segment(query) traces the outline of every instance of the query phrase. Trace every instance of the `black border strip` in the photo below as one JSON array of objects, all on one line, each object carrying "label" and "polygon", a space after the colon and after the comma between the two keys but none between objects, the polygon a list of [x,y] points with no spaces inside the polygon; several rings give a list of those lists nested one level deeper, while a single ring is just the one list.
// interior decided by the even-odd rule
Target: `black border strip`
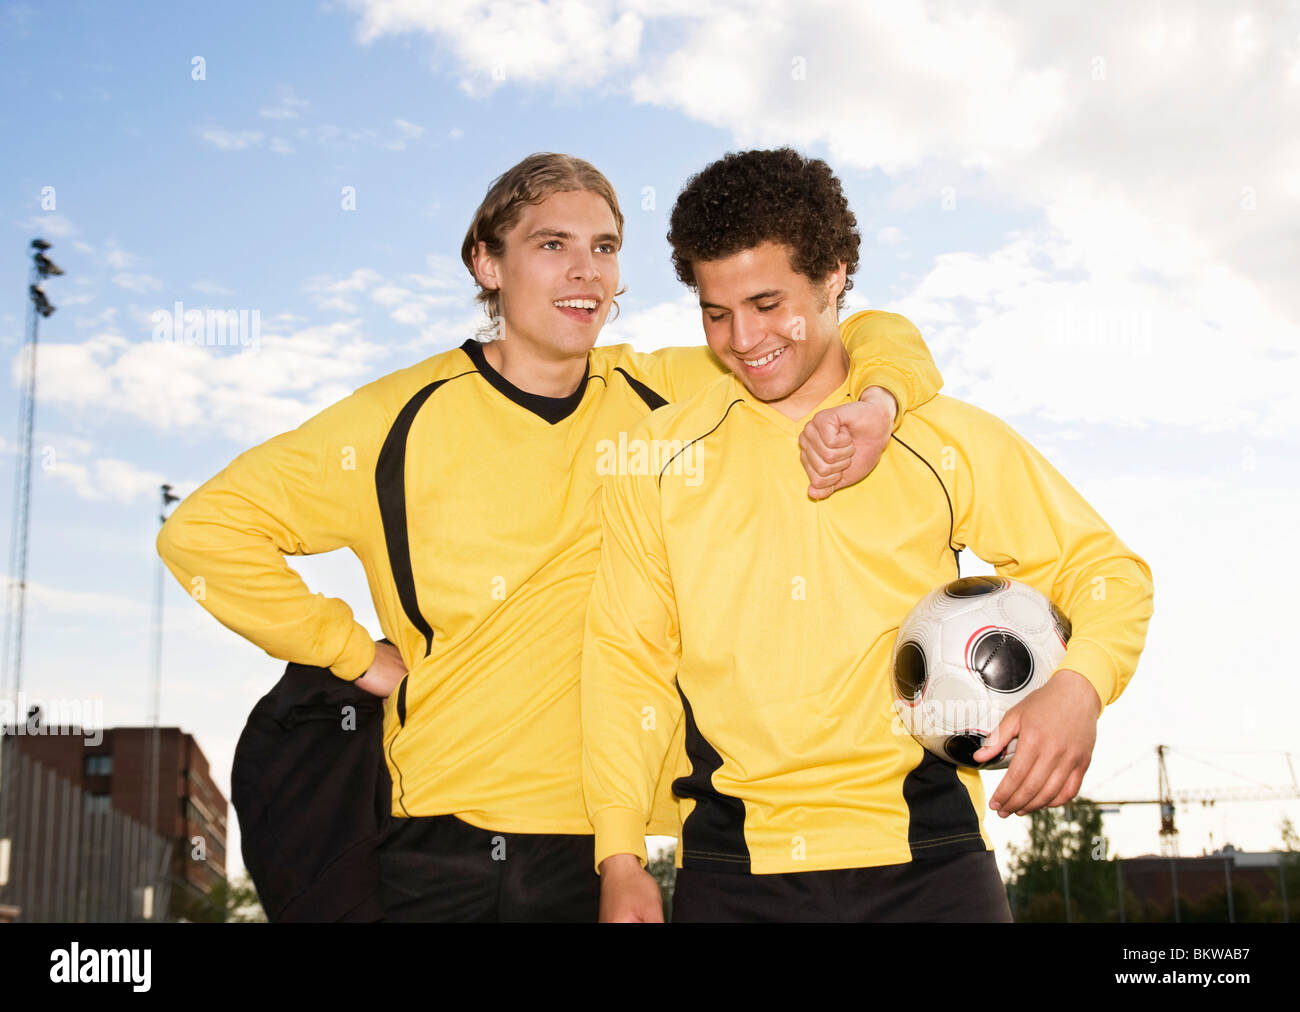
[{"label": "black border strip", "polygon": [[724,422],[735,405],[743,402],[742,398],[737,398],[729,404],[721,419],[712,428],[702,435],[693,439],[684,441],[683,448],[666,461],[657,478],[657,485],[661,486],[663,475],[675,459],[679,456],[691,445],[702,440],[716,431]]},{"label": "black border strip", "polygon": [[412,569],[406,506],[405,469],[407,440],[416,415],[431,395],[440,387],[451,380],[474,374],[468,371],[430,384],[418,391],[402,408],[389,431],[378,457],[375,475],[376,489],[390,568],[402,607],[409,621],[424,636],[426,643],[425,657],[431,652],[433,633],[431,626],[420,611]]},{"label": "black border strip", "polygon": [[622,375],[634,391],[652,411],[668,404],[668,400],[646,385],[633,377],[621,367],[616,367],[614,371]]},{"label": "black border strip", "polygon": [[591,378],[589,357],[586,363],[583,379],[572,394],[561,398],[546,397],[522,390],[511,383],[498,373],[486,360],[481,342],[470,338],[459,348],[470,358],[478,372],[499,392],[509,400],[553,425],[572,415],[582,401],[588,382]]},{"label": "black border strip", "polygon": [[955,533],[955,515],[951,497],[941,478],[927,459],[895,434],[890,437],[910,452],[930,470],[938,482],[943,493],[947,504],[950,518],[950,527],[949,546],[954,554],[954,559],[957,570],[957,577],[960,578],[960,549],[953,544]]}]

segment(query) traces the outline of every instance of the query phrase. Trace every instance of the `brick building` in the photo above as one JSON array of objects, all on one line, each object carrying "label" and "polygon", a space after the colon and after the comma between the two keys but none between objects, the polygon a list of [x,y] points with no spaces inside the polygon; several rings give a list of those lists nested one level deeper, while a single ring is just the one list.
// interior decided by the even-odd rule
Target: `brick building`
[{"label": "brick building", "polygon": [[[197,919],[208,905],[206,895],[225,880],[228,802],[211,779],[208,762],[192,736],[178,728],[120,727],[90,733],[74,728],[44,728],[40,734],[21,733],[21,728],[10,729],[4,738],[7,765],[15,753],[37,763],[82,796],[82,817],[117,812],[171,844],[169,918]],[[22,833],[23,819],[67,820],[67,810],[46,813],[37,794],[36,800],[9,814],[10,832]],[[148,776],[151,768],[159,770],[155,789]],[[29,860],[43,858],[35,848],[28,848]],[[156,768],[151,761],[156,747],[158,760]],[[60,837],[56,826],[50,839]]]}]

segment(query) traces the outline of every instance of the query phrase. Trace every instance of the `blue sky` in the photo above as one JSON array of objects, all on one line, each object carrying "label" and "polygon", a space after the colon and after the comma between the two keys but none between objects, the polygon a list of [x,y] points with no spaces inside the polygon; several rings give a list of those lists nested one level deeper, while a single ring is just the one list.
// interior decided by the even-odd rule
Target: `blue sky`
[{"label": "blue sky", "polygon": [[[901,311],[921,327],[946,378],[945,391],[999,414],[1039,446],[1153,568],[1158,597],[1146,653],[1130,690],[1106,713],[1085,793],[1134,796],[1155,790],[1153,760],[1114,774],[1164,741],[1190,750],[1175,787],[1285,782],[1291,774],[1271,752],[1294,746],[1298,689],[1279,646],[1290,618],[1287,558],[1298,493],[1300,298],[1293,283],[1300,223],[1300,19],[1272,4],[1043,5],[1013,15],[1007,5],[692,2],[442,3],[360,1],[324,4],[3,4],[0,8],[0,160],[0,353],[10,368],[0,392],[4,487],[12,481],[18,347],[22,343],[27,242],[44,235],[67,275],[44,286],[59,311],[42,325],[25,685],[28,695],[101,699],[108,724],[145,721],[158,483],[190,491],[243,449],[296,424],[378,375],[463,342],[477,319],[459,249],[470,215],[493,177],[533,150],[563,150],[592,160],[617,186],[626,218],[623,315],[601,338],[649,348],[702,341],[697,312],[671,272],[664,235],[671,202],[688,175],[730,149],[788,143],[829,160],[844,181],[864,238],[852,307]],[[242,719],[283,666],[229,633],[168,584],[162,720],[195,733],[224,789]],[[153,312],[184,306],[260,313],[260,339],[251,349],[171,346],[151,340]],[[1289,804],[1184,810],[1184,854],[1213,845],[1270,846]],[[377,632],[358,565],[331,555],[298,565],[314,589],[344,597]],[[1121,853],[1156,850],[1154,810],[1107,821]],[[1003,856],[1020,829],[997,825]]]}]

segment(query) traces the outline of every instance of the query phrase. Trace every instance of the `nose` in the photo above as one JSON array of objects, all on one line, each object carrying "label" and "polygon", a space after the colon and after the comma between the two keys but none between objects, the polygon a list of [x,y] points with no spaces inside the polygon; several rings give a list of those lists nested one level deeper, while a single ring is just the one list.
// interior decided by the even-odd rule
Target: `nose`
[{"label": "nose", "polygon": [[575,248],[570,267],[570,277],[575,280],[594,281],[600,278],[600,271],[593,253],[589,249]]},{"label": "nose", "polygon": [[743,355],[759,347],[764,338],[764,328],[756,315],[745,310],[732,314],[732,323],[731,346],[735,353]]}]

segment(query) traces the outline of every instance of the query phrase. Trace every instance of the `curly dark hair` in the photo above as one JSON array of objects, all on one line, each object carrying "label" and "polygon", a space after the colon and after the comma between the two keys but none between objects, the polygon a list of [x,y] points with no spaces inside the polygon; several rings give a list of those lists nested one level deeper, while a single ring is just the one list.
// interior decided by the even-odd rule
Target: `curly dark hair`
[{"label": "curly dark hair", "polygon": [[[860,233],[838,179],[824,160],[804,157],[789,147],[727,154],[690,178],[672,209],[668,236],[677,277],[694,291],[697,287],[692,263],[726,258],[770,240],[785,244],[790,250],[792,269],[819,283],[843,261],[847,266],[846,294],[859,263]],[[842,310],[846,296],[841,292],[836,306]]]}]

